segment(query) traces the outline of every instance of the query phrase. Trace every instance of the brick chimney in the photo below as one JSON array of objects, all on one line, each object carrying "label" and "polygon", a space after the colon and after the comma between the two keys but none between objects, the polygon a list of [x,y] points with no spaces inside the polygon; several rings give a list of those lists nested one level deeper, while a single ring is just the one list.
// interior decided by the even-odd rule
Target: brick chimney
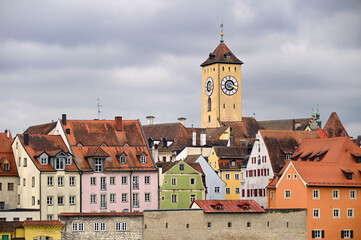
[{"label": "brick chimney", "polygon": [[27,146],[29,145],[29,134],[24,134],[24,145]]},{"label": "brick chimney", "polygon": [[115,119],[115,127],[117,131],[121,131],[123,130],[122,117],[120,116],[116,116]]}]

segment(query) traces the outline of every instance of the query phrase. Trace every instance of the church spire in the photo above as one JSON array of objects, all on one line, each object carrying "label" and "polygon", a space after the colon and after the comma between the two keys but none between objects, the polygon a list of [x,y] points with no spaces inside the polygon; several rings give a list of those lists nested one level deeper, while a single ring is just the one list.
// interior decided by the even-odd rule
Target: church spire
[{"label": "church spire", "polygon": [[220,42],[223,43],[224,43],[223,36],[224,35],[223,32],[223,19],[222,22],[220,26],[221,28],[221,38]]}]

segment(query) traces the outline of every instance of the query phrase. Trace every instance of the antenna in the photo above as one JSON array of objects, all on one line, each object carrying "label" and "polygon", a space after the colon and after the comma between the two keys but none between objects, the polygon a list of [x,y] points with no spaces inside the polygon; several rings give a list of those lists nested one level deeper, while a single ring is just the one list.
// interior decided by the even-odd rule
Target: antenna
[{"label": "antenna", "polygon": [[98,113],[98,120],[100,120],[100,113],[101,113],[100,109],[102,106],[100,103],[100,98],[97,98],[97,103],[98,101],[97,105]]}]

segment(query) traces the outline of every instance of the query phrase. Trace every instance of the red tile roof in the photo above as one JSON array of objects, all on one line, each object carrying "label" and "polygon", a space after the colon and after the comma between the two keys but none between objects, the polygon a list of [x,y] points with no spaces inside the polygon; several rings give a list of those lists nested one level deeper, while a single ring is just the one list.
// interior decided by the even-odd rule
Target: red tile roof
[{"label": "red tile roof", "polygon": [[[244,163],[243,159],[221,159],[219,160],[218,161],[219,169],[222,170],[241,170],[241,168],[247,166]],[[233,166],[232,167],[231,161],[235,161],[235,165]]]},{"label": "red tile roof", "polygon": [[90,212],[86,213],[82,212],[83,213],[61,213],[60,216],[63,217],[103,217],[120,216],[143,216],[143,213],[141,212]]},{"label": "red tile roof", "polygon": [[336,112],[332,112],[326,124],[323,129],[323,130],[327,136],[331,138],[334,137],[342,137],[349,136],[341,121],[338,116]]},{"label": "red tile roof", "polygon": [[205,213],[261,213],[266,211],[255,201],[253,200],[195,200],[192,204],[196,204],[201,208],[203,208]]},{"label": "red tile roof", "polygon": [[24,222],[22,221],[0,221],[0,233],[11,232],[15,232],[16,230],[16,228],[22,227]]},{"label": "red tile roof", "polygon": [[50,123],[43,124],[39,125],[31,126],[23,133],[26,134],[49,134],[56,126],[57,122],[52,122]]},{"label": "red tile roof", "polygon": [[23,226],[53,226],[57,225],[59,226],[63,226],[66,225],[58,220],[25,220]]},{"label": "red tile roof", "polygon": [[[29,144],[26,146],[24,143],[24,134],[18,134],[19,139],[22,145],[25,149],[38,169],[41,171],[56,171],[50,163],[49,160],[47,165],[43,165],[38,161],[37,157],[44,152],[51,156],[55,156],[58,153],[62,151],[66,153],[70,153],[69,152],[63,140],[60,135],[49,135],[29,134]],[[65,171],[73,172],[74,171],[79,171],[74,161],[73,160],[71,165],[65,165]]]},{"label": "red tile roof", "polygon": [[[220,43],[217,47],[213,52],[214,53],[210,53],[209,58],[201,64],[202,67],[205,66],[216,63],[238,64],[243,64],[243,62],[238,59],[230,50],[226,45],[225,43]],[[229,58],[227,60],[227,54],[229,54]]]},{"label": "red tile roof", "polygon": [[291,119],[273,120],[259,121],[260,126],[261,125],[263,129],[270,130],[298,130],[303,131],[309,123],[311,119],[312,118],[299,118],[297,119]]},{"label": "red tile roof", "polygon": [[231,134],[236,138],[242,139],[249,138],[255,138],[256,135],[259,129],[262,129],[262,127],[257,120],[251,117],[242,117],[242,121],[232,122],[222,122],[222,125],[229,127],[231,127]]},{"label": "red tile roof", "polygon": [[[0,176],[18,176],[18,173],[11,145],[12,145],[13,139],[11,135],[11,133],[9,133],[9,138],[7,137],[7,133],[0,133]],[[4,169],[4,164],[9,164],[10,169],[8,170]]]},{"label": "red tile roof", "polygon": [[320,132],[316,131],[309,132],[303,131],[288,131],[266,130],[260,130],[260,133],[264,141],[268,151],[272,167],[275,174],[276,174],[283,168],[286,163],[285,156],[287,154],[292,154],[301,143],[303,139],[312,138],[321,138]]},{"label": "red tile roof", "polygon": [[243,159],[246,155],[250,154],[248,152],[248,148],[246,147],[242,147],[234,146],[236,147],[218,146],[213,146],[215,153],[219,159]]}]

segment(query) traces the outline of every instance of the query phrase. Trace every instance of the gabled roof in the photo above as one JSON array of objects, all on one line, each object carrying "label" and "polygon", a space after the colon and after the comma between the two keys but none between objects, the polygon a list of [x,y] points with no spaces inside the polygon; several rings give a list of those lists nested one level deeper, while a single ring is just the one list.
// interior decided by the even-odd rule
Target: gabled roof
[{"label": "gabled roof", "polygon": [[57,122],[53,122],[49,123],[38,125],[28,127],[24,134],[49,134],[56,126]]},{"label": "gabled roof", "polygon": [[312,118],[299,118],[297,119],[290,119],[274,120],[258,121],[258,122],[262,127],[263,129],[270,130],[298,130],[303,131],[309,123],[311,119]]},{"label": "gabled roof", "polygon": [[349,136],[341,121],[338,116],[336,112],[332,112],[326,124],[323,129],[323,130],[325,133],[329,138],[336,137],[342,137]]},{"label": "gabled roof", "polygon": [[195,162],[176,161],[175,161],[173,162],[158,162],[157,165],[158,167],[162,167],[162,172],[163,174],[170,170],[172,168],[177,165],[181,162],[184,162],[194,169],[196,171],[204,175],[204,173],[202,169],[200,164]]},{"label": "gabled roof", "polygon": [[269,154],[270,159],[273,170],[276,175],[283,167],[286,163],[285,159],[285,155],[291,155],[301,143],[303,139],[312,138],[321,138],[320,132],[316,131],[309,132],[303,131],[288,131],[266,130],[260,130],[260,133],[264,141]]},{"label": "gabled roof", "polygon": [[[12,145],[13,139],[10,132],[8,136],[7,133],[0,133],[0,176],[18,176],[18,172],[11,145]],[[4,171],[4,164],[9,164],[10,168],[10,170],[8,171]]]},{"label": "gabled roof", "polygon": [[[305,139],[294,154],[295,158],[294,160],[289,162],[288,164],[292,164],[305,182],[310,186],[340,186],[349,187],[354,186],[361,187],[361,163],[356,163],[354,156],[355,155],[361,156],[361,148],[357,146],[354,142],[347,137],[338,137],[340,138],[318,139]],[[310,159],[301,159],[302,153],[311,154],[307,156],[317,155],[319,153],[324,154],[319,161],[314,159],[310,161]],[[284,169],[275,180],[274,179],[268,187],[272,188],[276,186],[282,174],[284,174]],[[345,173],[352,173],[352,179],[346,179]]]},{"label": "gabled roof", "polygon": [[[24,144],[24,134],[18,134],[19,139],[22,145],[25,149],[31,158],[33,162],[40,171],[56,171],[52,166],[49,160],[47,165],[43,165],[38,161],[37,157],[45,152],[51,156],[54,156],[62,151],[66,153],[70,153],[69,152],[63,140],[60,135],[49,135],[29,134],[29,144],[27,145]],[[73,160],[71,165],[65,165],[65,171],[79,171],[74,161]]]},{"label": "gabled roof", "polygon": [[[243,64],[243,62],[238,59],[230,50],[226,45],[226,44],[221,42],[213,52],[209,54],[209,55],[208,59],[201,64],[202,67],[212,64],[217,63],[238,64]],[[227,59],[227,55],[229,56]]]},{"label": "gabled roof", "polygon": [[252,117],[242,117],[242,121],[232,122],[222,122],[222,125],[233,128],[231,130],[231,134],[236,138],[255,138],[256,135],[259,129],[262,129],[262,127],[257,120]]},{"label": "gabled roof", "polygon": [[266,211],[255,201],[253,200],[195,200],[193,202],[191,207],[193,207],[195,203],[199,208],[203,208],[205,213],[261,213]]}]

